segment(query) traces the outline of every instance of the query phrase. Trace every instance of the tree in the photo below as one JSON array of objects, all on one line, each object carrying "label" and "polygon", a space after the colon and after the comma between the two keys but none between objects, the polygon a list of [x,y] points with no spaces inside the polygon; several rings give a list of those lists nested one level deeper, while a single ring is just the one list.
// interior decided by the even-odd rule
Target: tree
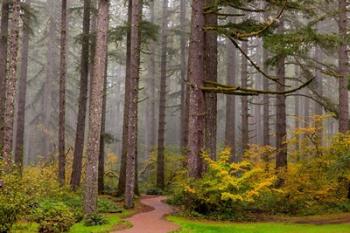
[{"label": "tree", "polygon": [[[276,100],[276,145],[278,149],[276,156],[276,168],[287,168],[287,146],[286,141],[287,137],[286,120],[286,98],[285,94],[278,94]],[[281,93],[285,91],[285,55],[282,54],[278,55],[277,68],[277,74],[278,82],[276,85],[277,92],[281,92]],[[283,34],[284,28],[284,24],[282,20],[278,28],[278,32]]]},{"label": "tree", "polygon": [[136,170],[135,168],[137,160],[137,131],[138,109],[138,90],[140,62],[140,55],[141,35],[140,31],[142,15],[142,0],[132,0],[131,8],[130,41],[130,52],[129,77],[130,92],[129,97],[128,118],[128,136],[127,140],[126,173],[125,201],[125,208],[133,208],[133,201],[135,192]]},{"label": "tree", "polygon": [[0,62],[0,145],[2,146],[3,141],[4,121],[5,100],[6,88],[7,55],[8,46],[8,42],[9,12],[9,5],[8,0],[4,0],[3,2],[2,0],[1,20],[0,45],[0,55],[1,53]]},{"label": "tree", "polygon": [[87,107],[88,86],[89,72],[89,54],[90,56],[89,48],[90,44],[89,42],[90,34],[89,36],[90,30],[91,0],[84,0],[83,26],[82,42],[80,70],[80,86],[79,99],[78,114],[76,131],[74,151],[72,171],[71,178],[71,182],[70,182],[72,190],[76,190],[80,184],[82,167],[82,160],[84,148],[85,127]]},{"label": "tree", "polygon": [[[126,163],[127,157],[126,159],[127,154],[128,126],[129,113],[128,108],[130,105],[130,96],[131,91],[130,84],[130,68],[131,50],[130,52],[131,46],[131,30],[132,29],[128,28],[127,35],[127,43],[126,48],[127,46],[126,57],[126,68],[125,81],[124,104],[123,121],[122,144],[121,159],[120,166],[120,170],[118,186],[118,195],[125,195],[126,179]],[[128,0],[128,25],[132,24],[131,23],[132,9],[132,0]]]},{"label": "tree", "polygon": [[[206,109],[205,122],[205,148],[209,153],[211,158],[214,159],[216,158],[217,128],[217,97],[216,93],[205,93],[205,105]],[[210,31],[205,31],[204,36],[205,43],[204,48],[205,48],[204,63],[204,79],[207,81],[217,82],[217,59],[218,55],[217,42],[217,32],[213,30],[208,30]],[[219,24],[217,23],[218,18],[217,14],[211,11],[216,9],[216,0],[205,0],[205,8],[210,10],[205,13],[205,26],[210,27],[215,27]]]},{"label": "tree", "polygon": [[[23,28],[22,44],[21,53],[21,65],[19,82],[18,87],[18,96],[17,105],[18,103],[16,118],[17,125],[16,130],[15,153],[14,152],[15,158],[15,163],[20,169],[21,172],[23,166],[24,148],[24,141],[25,119],[25,112],[27,87],[28,67],[28,59],[30,34],[29,25],[24,25]],[[30,20],[29,13],[25,12],[24,18],[29,21]],[[31,4],[31,0],[27,0],[25,3],[29,9]],[[29,22],[26,23],[29,24]]]},{"label": "tree", "polygon": [[[236,131],[236,123],[235,125],[236,117],[236,100],[235,96],[228,95],[226,98],[226,113],[225,136],[225,146],[231,148],[231,161],[237,161],[237,157],[235,153],[236,147],[235,141],[236,139],[235,135]],[[227,69],[226,67],[227,72],[226,76],[228,85],[235,85],[236,79],[236,74],[237,58],[236,51],[232,43],[228,39],[226,44],[227,56]]]},{"label": "tree", "polygon": [[189,93],[188,86],[186,82],[187,77],[186,74],[186,45],[187,41],[186,30],[186,0],[180,0],[180,25],[181,29],[180,40],[180,49],[181,83],[181,130],[180,147],[183,151],[187,147],[188,141],[188,126],[189,102],[188,104],[189,98]]},{"label": "tree", "polygon": [[62,0],[61,19],[61,23],[60,56],[60,71],[59,94],[59,133],[58,137],[59,159],[59,169],[58,180],[62,186],[65,182],[65,163],[66,165],[65,156],[65,112],[66,114],[65,105],[66,79],[66,67],[67,45],[67,0]]},{"label": "tree", "polygon": [[163,0],[162,15],[161,41],[161,47],[160,80],[159,103],[159,115],[158,138],[158,142],[157,165],[157,186],[162,189],[164,189],[164,159],[165,123],[166,99],[166,95],[167,63],[167,47],[168,19],[167,21],[168,13],[168,0]]},{"label": "tree", "polygon": [[[242,153],[243,153],[248,149],[249,139],[249,111],[248,100],[248,96],[242,96],[241,99],[241,113],[242,111],[241,118],[241,133]],[[242,57],[241,68],[241,84],[242,88],[247,88],[248,86],[248,63],[247,59],[243,58]],[[242,49],[244,53],[248,54],[248,42],[244,41],[243,43],[242,41]]]},{"label": "tree", "polygon": [[89,124],[88,145],[87,152],[86,175],[86,182],[84,196],[84,208],[85,214],[90,214],[96,211],[97,206],[98,184],[98,161],[100,146],[101,128],[102,116],[103,94],[105,74],[106,65],[107,43],[108,19],[109,0],[99,0],[99,4],[97,20],[97,24],[96,47],[94,60],[93,75],[91,78],[91,87],[89,113]]},{"label": "tree", "polygon": [[349,75],[348,64],[348,55],[346,39],[347,35],[347,12],[346,10],[348,5],[346,0],[338,0],[339,14],[339,18],[338,22],[339,32],[339,36],[341,39],[340,45],[338,51],[338,58],[339,66],[338,66],[340,78],[339,79],[339,131],[343,133],[349,130],[349,117],[348,82]]},{"label": "tree", "polygon": [[21,9],[20,4],[20,0],[14,0],[12,4],[12,11],[10,24],[9,45],[8,76],[6,82],[6,95],[4,117],[4,135],[3,156],[5,161],[9,163],[11,160],[13,142],[14,122],[15,101],[16,97],[17,68],[18,49],[19,45],[18,41],[19,39],[19,29],[20,13]]},{"label": "tree", "polygon": [[201,176],[202,168],[202,160],[200,156],[204,146],[205,103],[204,94],[202,90],[204,79],[204,31],[205,21],[203,12],[204,6],[204,1],[198,0],[192,0],[192,11],[191,30],[189,51],[188,66],[189,92],[189,105],[191,106],[189,109],[189,120],[188,143],[188,151],[187,155],[188,161],[188,170],[189,176],[197,178]]}]

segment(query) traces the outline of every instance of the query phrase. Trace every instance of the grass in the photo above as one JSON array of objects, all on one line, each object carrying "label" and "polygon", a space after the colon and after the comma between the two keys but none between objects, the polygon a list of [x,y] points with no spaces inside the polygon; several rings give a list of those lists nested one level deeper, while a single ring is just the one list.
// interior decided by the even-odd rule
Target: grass
[{"label": "grass", "polygon": [[[105,217],[108,222],[108,223],[103,225],[97,226],[85,226],[83,222],[80,222],[73,225],[69,232],[70,233],[106,233],[110,232],[120,225],[121,224],[125,227],[130,227],[121,219],[128,216],[132,213],[129,211],[124,211],[123,213],[119,214],[111,214],[105,215]],[[18,222],[20,223],[15,224],[12,229],[11,233],[37,233],[38,231],[38,224],[34,223],[22,222]]]},{"label": "grass", "polygon": [[167,218],[172,221],[181,226],[181,230],[180,230],[175,233],[350,233],[350,224],[319,225],[301,224],[274,223],[240,223],[236,224],[224,223],[211,223],[207,222],[193,221],[178,217],[170,216],[172,217]]}]

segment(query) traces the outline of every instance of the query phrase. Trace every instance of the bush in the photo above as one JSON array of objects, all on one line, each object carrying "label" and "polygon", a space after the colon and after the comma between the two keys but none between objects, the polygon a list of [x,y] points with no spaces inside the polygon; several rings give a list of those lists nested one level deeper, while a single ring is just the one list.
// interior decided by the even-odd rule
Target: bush
[{"label": "bush", "polygon": [[272,193],[277,192],[273,187],[276,180],[275,176],[267,173],[262,169],[255,167],[248,161],[243,161],[239,163],[229,163],[230,150],[226,149],[220,155],[218,161],[211,160],[207,154],[203,156],[207,166],[207,170],[201,179],[188,179],[186,174],[182,178],[178,180],[177,189],[175,189],[175,202],[180,202],[191,215],[199,216],[203,215],[220,219],[236,219],[244,217],[242,210],[248,210],[256,208],[256,204],[262,196],[272,195]]},{"label": "bush", "polygon": [[51,200],[46,200],[38,204],[38,206],[33,212],[32,216],[34,221],[39,224],[39,233],[56,233],[67,232],[70,228],[75,222],[74,214],[70,208],[62,202],[55,202]]},{"label": "bush", "polygon": [[118,207],[116,203],[111,200],[110,200],[106,198],[99,198],[97,204],[98,208],[98,212],[103,213],[121,213],[122,211],[122,209]]},{"label": "bush", "polygon": [[18,209],[15,205],[11,204],[10,204],[6,201],[0,200],[0,233],[8,233],[14,223],[16,222],[18,214]]},{"label": "bush", "polygon": [[107,224],[108,222],[104,217],[104,216],[98,213],[94,213],[87,215],[84,219],[84,225],[87,226],[94,226]]}]

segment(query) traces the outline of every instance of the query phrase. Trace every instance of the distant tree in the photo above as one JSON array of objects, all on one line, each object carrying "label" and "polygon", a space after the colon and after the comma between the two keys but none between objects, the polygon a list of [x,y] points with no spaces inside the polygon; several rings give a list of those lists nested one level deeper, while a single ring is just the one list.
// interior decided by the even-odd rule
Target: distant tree
[{"label": "distant tree", "polygon": [[91,0],[84,0],[83,24],[82,41],[81,55],[80,66],[80,87],[79,98],[78,113],[75,141],[72,170],[71,179],[70,183],[72,190],[76,190],[79,185],[80,185],[82,168],[82,160],[84,148],[85,134],[85,129],[87,106],[88,87],[89,71],[89,62],[90,50],[89,52],[90,45],[89,40],[90,42],[90,30]]},{"label": "distant tree", "polygon": [[6,96],[4,116],[4,133],[3,156],[5,161],[9,162],[11,161],[14,131],[14,122],[15,114],[14,116],[15,108],[16,91],[17,75],[17,65],[18,57],[19,39],[20,17],[21,9],[20,4],[20,0],[14,0],[12,3],[12,11],[10,24],[9,45],[8,75],[6,81]]},{"label": "distant tree", "polygon": [[339,131],[343,133],[347,132],[349,129],[349,116],[348,83],[349,74],[348,61],[348,55],[346,39],[347,35],[347,27],[348,23],[347,12],[346,10],[348,5],[346,0],[338,0],[339,14],[338,24],[339,32],[339,36],[341,39],[340,45],[338,51],[338,59],[339,65],[338,67],[340,76],[339,81]]},{"label": "distant tree", "polygon": [[84,196],[84,210],[85,214],[93,213],[97,207],[98,185],[98,162],[100,146],[101,128],[102,117],[103,95],[104,84],[106,64],[107,44],[108,18],[109,0],[99,0],[99,4],[97,20],[97,25],[96,46],[93,71],[94,70],[91,80],[90,107],[89,105],[89,129],[87,153],[86,174],[86,182]]},{"label": "distant tree", "polygon": [[[23,27],[22,45],[21,52],[21,65],[19,82],[18,87],[18,93],[16,121],[17,123],[16,131],[15,150],[15,163],[20,169],[22,171],[23,164],[24,150],[24,143],[25,121],[25,112],[27,87],[28,67],[29,44],[30,36],[29,21]],[[32,0],[26,0],[25,4],[29,10]],[[30,19],[28,11],[25,11],[24,19],[29,20]]]},{"label": "distant tree", "polygon": [[[241,135],[242,153],[246,150],[248,149],[249,139],[249,111],[248,100],[248,96],[242,96],[241,99]],[[242,88],[248,88],[248,62],[246,58],[242,58],[241,65],[241,84]],[[243,43],[242,41],[242,49],[244,53],[248,54],[248,42],[244,41]]]},{"label": "distant tree", "polygon": [[65,153],[65,115],[66,111],[65,107],[66,89],[66,74],[67,70],[66,66],[67,46],[67,0],[62,0],[61,17],[61,27],[60,50],[60,71],[59,94],[59,131],[58,140],[59,158],[59,162],[58,179],[61,185],[64,185],[65,181],[65,166],[66,162]]}]

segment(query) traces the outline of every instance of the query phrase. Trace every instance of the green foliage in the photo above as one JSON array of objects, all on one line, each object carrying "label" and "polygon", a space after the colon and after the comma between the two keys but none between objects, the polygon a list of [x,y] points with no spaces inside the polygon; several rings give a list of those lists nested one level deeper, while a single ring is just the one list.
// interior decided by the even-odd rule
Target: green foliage
[{"label": "green foliage", "polygon": [[350,224],[339,224],[323,225],[301,224],[272,223],[249,223],[243,224],[215,223],[211,223],[194,221],[186,220],[181,218],[175,217],[169,217],[169,219],[173,221],[182,227],[177,233],[240,233],[303,233],[350,233]]},{"label": "green foliage", "polygon": [[85,215],[84,221],[84,225],[87,226],[94,226],[103,225],[108,223],[106,219],[105,220],[104,216],[98,213],[94,213],[90,214],[86,216]]},{"label": "green foliage", "polygon": [[33,210],[32,219],[39,224],[39,232],[44,233],[56,233],[67,232],[70,228],[75,222],[74,214],[70,208],[62,202],[53,202],[50,200],[46,200],[39,203],[38,207]]}]

